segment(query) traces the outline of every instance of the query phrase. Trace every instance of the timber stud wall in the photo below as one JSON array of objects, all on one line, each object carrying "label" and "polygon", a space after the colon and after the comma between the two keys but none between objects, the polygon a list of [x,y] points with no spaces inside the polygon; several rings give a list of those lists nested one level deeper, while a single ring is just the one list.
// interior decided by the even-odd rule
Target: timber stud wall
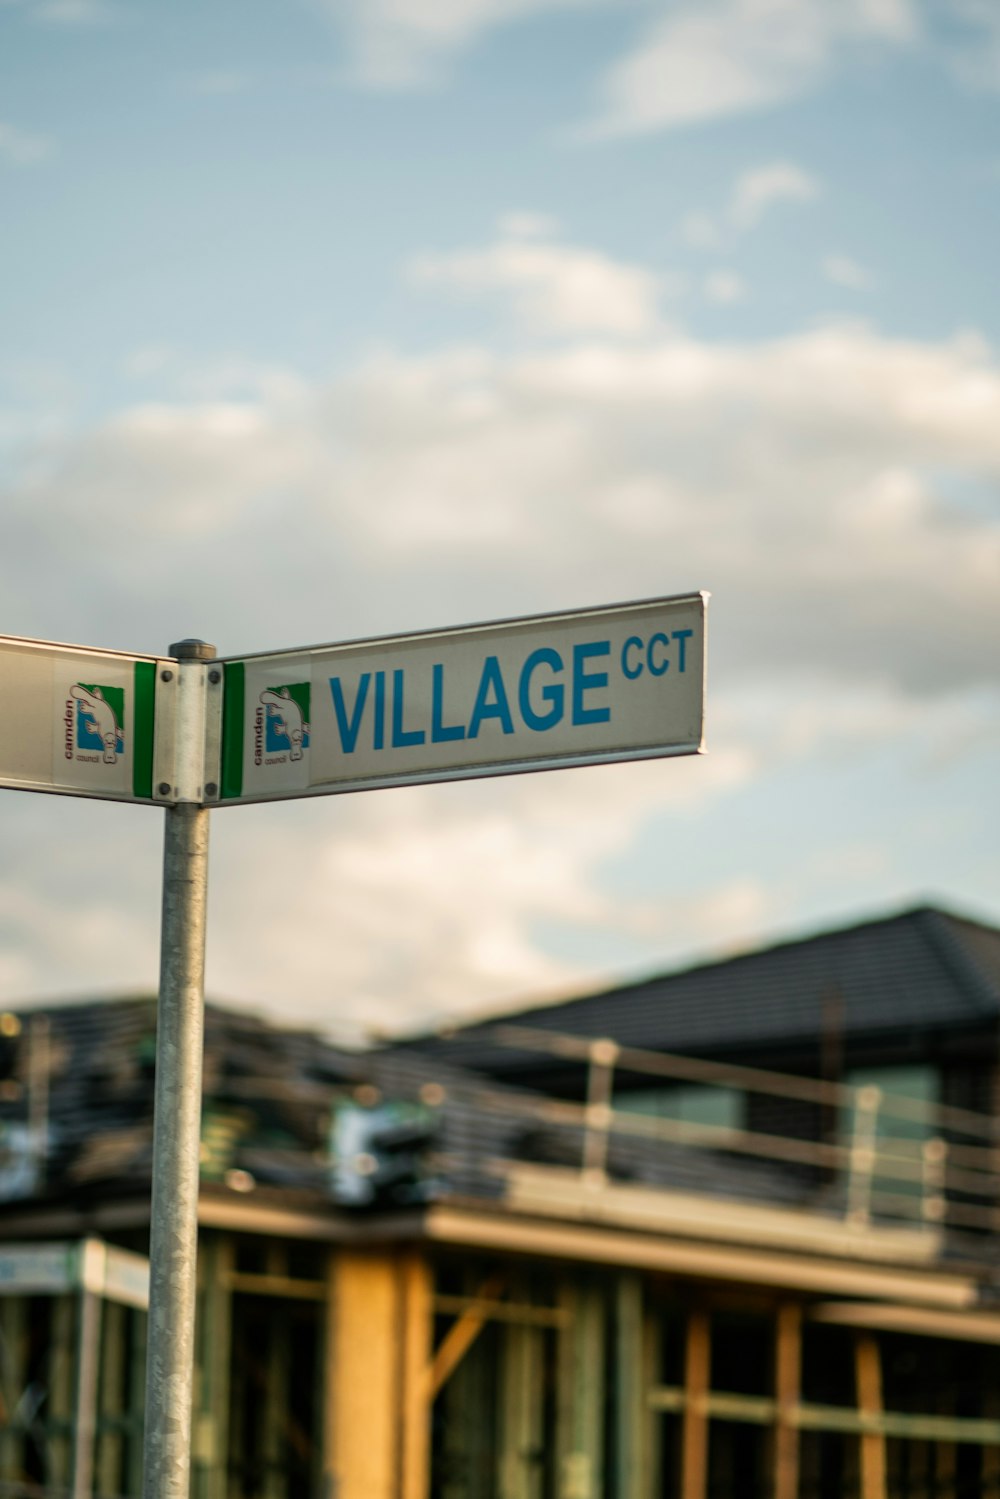
[{"label": "timber stud wall", "polygon": [[[467,1293],[438,1292],[439,1349],[451,1348],[446,1380],[436,1391],[432,1499],[974,1499],[1000,1499],[999,1347],[814,1324],[804,1302],[736,1287],[711,1287],[626,1273],[538,1271],[531,1277],[485,1263],[456,1275],[439,1265],[439,1284],[464,1279]],[[509,1420],[511,1358],[519,1372],[519,1417]],[[530,1331],[533,1363],[525,1361],[523,1336]]]},{"label": "timber stud wall", "polygon": [[[970,1342],[918,1333],[921,1315],[911,1314],[912,1327],[877,1328],[878,1303],[814,1302],[787,1292],[510,1255],[461,1254],[395,1244],[366,1250],[208,1231],[202,1235],[192,1499],[1000,1499],[1000,1333],[988,1318]],[[73,1296],[0,1296],[0,1495],[117,1499],[138,1493],[144,1313],[102,1302],[89,1362],[97,1372],[89,1482],[81,1480],[79,1349],[82,1318]]]}]

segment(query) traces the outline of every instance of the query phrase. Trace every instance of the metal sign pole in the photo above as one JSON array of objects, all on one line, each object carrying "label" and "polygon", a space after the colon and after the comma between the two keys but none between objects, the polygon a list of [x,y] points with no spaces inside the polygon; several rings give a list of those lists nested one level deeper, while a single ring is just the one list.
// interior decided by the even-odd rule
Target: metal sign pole
[{"label": "metal sign pole", "polygon": [[[707,594],[700,593],[368,641],[357,641],[215,661],[215,648],[200,640],[182,640],[165,660],[0,636],[0,694],[19,704],[15,732],[0,736],[0,786],[164,805],[166,814],[153,1154],[143,1499],[189,1499],[204,1007],[204,970],[209,806],[702,752]],[[80,1488],[91,1459],[80,1449]]]},{"label": "metal sign pole", "polygon": [[[180,802],[166,809],[155,1098],[150,1255],[150,1290],[145,1410],[143,1499],[188,1499],[190,1480],[191,1429],[204,1012],[204,969],[209,809],[195,802]],[[204,744],[204,669],[195,664],[215,657],[214,647],[188,640],[169,648],[178,661],[177,766],[196,759]]]}]

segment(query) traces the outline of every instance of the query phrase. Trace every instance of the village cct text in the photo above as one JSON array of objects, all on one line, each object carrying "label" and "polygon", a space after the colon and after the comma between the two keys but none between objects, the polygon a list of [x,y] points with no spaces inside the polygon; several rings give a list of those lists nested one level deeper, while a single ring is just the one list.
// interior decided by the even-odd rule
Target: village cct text
[{"label": "village cct text", "polygon": [[[611,708],[607,699],[611,672],[616,670],[629,682],[687,673],[690,629],[631,636],[619,648],[607,639],[576,643],[566,655],[550,645],[538,647],[517,667],[504,669],[497,654],[484,657],[470,712],[458,715],[455,690],[446,700],[446,663],[437,662],[430,667],[429,724],[426,720],[428,701],[426,674],[414,683],[405,667],[361,672],[353,686],[337,675],[328,679],[342,752],[353,755],[359,744],[377,750],[477,739],[484,724],[497,725],[504,735],[514,735],[519,727],[541,734],[567,721],[574,727],[610,722]],[[425,726],[416,726],[422,711]],[[409,686],[410,714],[406,711]]]}]

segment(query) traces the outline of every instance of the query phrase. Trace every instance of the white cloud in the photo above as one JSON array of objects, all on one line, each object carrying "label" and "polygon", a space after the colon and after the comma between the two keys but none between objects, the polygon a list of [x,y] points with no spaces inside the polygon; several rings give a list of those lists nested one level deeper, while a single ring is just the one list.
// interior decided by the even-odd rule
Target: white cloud
[{"label": "white cloud", "polygon": [[822,263],[822,270],[827,279],[834,284],[850,290],[866,290],[872,285],[872,278],[870,272],[853,258],[839,253],[834,253],[825,257]]},{"label": "white cloud", "polygon": [[[970,720],[967,700],[951,694],[929,712],[902,695],[873,688],[832,690],[830,682],[806,672],[792,682],[758,676],[737,689],[711,692],[712,749],[706,758],[629,765],[218,812],[213,819],[208,983],[210,994],[355,1037],[374,1025],[397,1029],[570,991],[600,981],[600,966],[564,956],[541,933],[583,934],[634,965],[760,939],[789,924],[788,911],[804,885],[844,893],[846,872],[879,883],[894,860],[869,828],[862,857],[850,826],[819,855],[804,846],[782,861],[778,878],[743,861],[739,819],[750,787],[762,777],[793,781],[818,762],[827,793],[840,773],[895,742],[949,746]],[[153,988],[156,968],[160,820],[143,811],[37,797],[4,806],[4,862],[10,873],[0,876],[1,1005],[37,997]],[[632,875],[630,893],[621,894],[611,871],[634,856],[637,841],[661,844],[649,883]],[[706,835],[723,838],[730,855],[708,880],[695,852]],[[981,724],[992,725],[994,757],[999,705],[982,703]]]},{"label": "white cloud", "polygon": [[506,220],[507,236],[486,249],[420,257],[410,265],[410,278],[419,283],[443,285],[465,293],[499,292],[510,297],[520,322],[531,331],[561,334],[592,332],[638,337],[656,329],[663,281],[642,267],[620,262],[593,250],[549,242],[539,243],[526,237],[524,219],[518,218],[513,226]]},{"label": "white cloud", "polygon": [[[666,925],[676,922],[690,931],[693,951],[715,952],[720,957],[730,956],[756,945],[769,926],[780,922],[781,912],[773,891],[765,883],[749,877],[735,877],[722,882],[710,890],[671,896],[669,902],[651,902],[637,913],[636,929],[655,941]],[[720,943],[719,932],[728,934]]]},{"label": "white cloud", "polygon": [[9,123],[0,121],[0,160],[17,167],[31,166],[43,161],[53,154],[54,147],[50,138],[33,132],[26,131]]},{"label": "white cloud", "polygon": [[558,231],[558,221],[550,215],[521,211],[516,211],[503,215],[499,222],[500,233],[506,237],[518,239],[545,239],[553,237]]},{"label": "white cloud", "polygon": [[747,293],[745,284],[742,278],[731,271],[720,270],[707,275],[704,284],[704,293],[707,300],[720,305],[732,305],[745,299]]},{"label": "white cloud", "polygon": [[[586,971],[577,963],[548,956],[532,934],[539,924],[622,933],[636,924],[637,908],[622,912],[600,875],[604,863],[625,853],[644,819],[688,801],[701,807],[743,779],[747,770],[740,755],[724,752],[710,761],[616,767],[526,778],[497,787],[488,782],[410,790],[310,806],[217,817],[215,835],[217,917],[230,938],[213,952],[215,989],[234,994],[281,988],[287,981],[289,954],[285,933],[291,928],[310,933],[311,951],[297,958],[304,969],[324,967],[330,991],[351,995],[355,1011],[347,1021],[396,1025],[407,1023],[406,994],[419,991],[423,1013],[456,1014],[478,1005],[512,1002],[521,994],[563,991],[586,980]],[[262,847],[269,848],[269,879],[263,884],[248,876]],[[261,934],[252,944],[240,936],[241,929]]]},{"label": "white cloud", "polygon": [[423,84],[435,77],[444,63],[473,44],[484,33],[496,27],[510,25],[538,13],[576,9],[604,2],[600,0],[316,0],[317,5],[344,31],[351,51],[353,68],[360,81],[374,87],[394,89]]},{"label": "white cloud", "polygon": [[[640,342],[588,339],[503,359],[472,348],[413,359],[383,353],[326,389],[275,372],[235,397],[202,389],[185,402],[142,403],[83,439],[43,441],[28,449],[2,497],[7,543],[0,571],[10,632],[158,649],[180,634],[226,631],[220,647],[266,648],[278,620],[291,641],[330,636],[324,600],[334,584],[365,618],[389,605],[387,628],[438,624],[441,589],[457,589],[477,614],[578,603],[594,594],[610,599],[696,586],[711,587],[743,620],[716,666],[756,658],[900,681],[921,692],[993,677],[1000,543],[995,513],[955,502],[955,475],[987,490],[1000,482],[1000,368],[975,339],[921,345],[842,325],[772,342],[715,345],[669,333]],[[268,571],[275,533],[296,567]],[[944,611],[949,629],[927,640],[927,609]],[[407,606],[398,584],[415,567],[422,582]],[[86,590],[56,585],[84,566]],[[241,372],[222,364],[216,376],[228,389]],[[377,593],[350,578],[369,572],[379,580]],[[550,597],[553,560],[558,558],[559,598]],[[143,638],[121,638],[124,617]],[[785,622],[807,604],[791,635]]]},{"label": "white cloud", "polygon": [[679,224],[679,236],[690,248],[716,254],[734,245],[741,236],[755,229],[770,210],[781,203],[805,204],[816,200],[822,194],[822,185],[815,176],[793,162],[780,160],[747,169],[736,178],[723,208],[714,216],[700,210],[688,213]]},{"label": "white cloud", "polygon": [[680,226],[680,236],[691,248],[710,251],[718,249],[723,245],[724,236],[717,221],[708,214],[699,211],[688,213],[682,220]]},{"label": "white cloud", "polygon": [[916,32],[915,13],[908,0],[697,0],[666,8],[637,47],[613,65],[603,83],[603,105],[592,131],[601,134],[625,134],[686,125],[785,102],[813,89],[844,51],[856,46],[897,46],[911,40]]},{"label": "white cloud", "polygon": [[[144,650],[191,633],[211,639],[227,654],[705,587],[712,589],[708,757],[219,812],[213,834],[211,990],[316,1021],[398,1024],[579,984],[585,967],[560,955],[592,941],[611,963],[760,931],[784,918],[789,891],[753,864],[727,865],[691,886],[692,848],[746,808],[745,790],[787,767],[836,767],[930,725],[927,752],[995,732],[1000,530],[994,510],[955,503],[955,474],[990,490],[1000,484],[1000,367],[976,340],[910,343],[844,325],[771,342],[710,344],[668,333],[639,344],[603,337],[503,358],[470,348],[411,359],[385,352],[327,387],[226,363],[184,382],[187,399],[139,404],[92,434],[28,444],[0,498],[6,525],[0,577],[9,632]],[[109,962],[91,988],[155,982],[159,820],[142,810],[7,797],[0,874],[7,980],[20,991],[80,993],[80,956],[100,938]],[[677,878],[677,895],[643,887],[620,898],[612,874],[646,845]],[[827,896],[835,875],[815,872],[816,900]],[[844,848],[857,847],[859,830],[844,828]],[[542,940],[540,927],[574,940]]]},{"label": "white cloud", "polygon": [[750,170],[741,175],[734,186],[730,206],[730,217],[736,227],[745,230],[755,227],[767,211],[776,204],[784,202],[803,203],[814,200],[819,196],[820,187],[815,177],[793,163],[780,161]]}]

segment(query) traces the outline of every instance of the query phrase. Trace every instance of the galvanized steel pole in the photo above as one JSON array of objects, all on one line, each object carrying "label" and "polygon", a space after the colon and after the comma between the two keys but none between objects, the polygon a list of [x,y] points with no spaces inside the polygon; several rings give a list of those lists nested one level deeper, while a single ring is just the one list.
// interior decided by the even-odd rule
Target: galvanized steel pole
[{"label": "galvanized steel pole", "polygon": [[[188,1499],[190,1481],[192,1387],[196,1293],[197,1223],[204,1016],[204,968],[209,818],[199,787],[197,801],[178,802],[166,809],[155,1097],[150,1255],[150,1291],[145,1410],[143,1499]],[[184,641],[169,650],[178,660],[177,763],[195,761],[204,743],[204,672],[194,664],[214,658],[215,648],[198,641]]]}]

